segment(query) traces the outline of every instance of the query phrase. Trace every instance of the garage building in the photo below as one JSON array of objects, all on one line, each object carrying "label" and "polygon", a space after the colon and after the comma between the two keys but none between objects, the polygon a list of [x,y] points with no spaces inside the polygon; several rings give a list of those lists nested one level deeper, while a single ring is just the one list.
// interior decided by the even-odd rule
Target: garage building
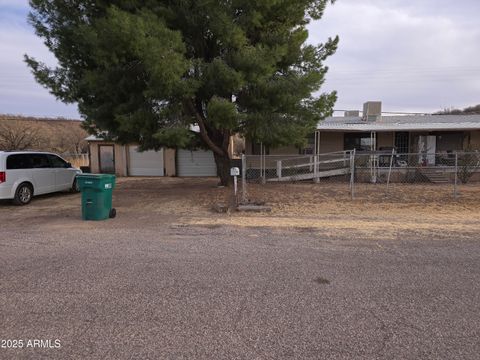
[{"label": "garage building", "polygon": [[130,144],[124,145],[93,136],[90,136],[86,139],[89,145],[90,171],[93,173],[111,173],[120,176],[156,176],[207,177],[217,175],[213,152],[209,150],[194,150],[162,148],[156,151],[152,150],[140,152],[137,144]]}]

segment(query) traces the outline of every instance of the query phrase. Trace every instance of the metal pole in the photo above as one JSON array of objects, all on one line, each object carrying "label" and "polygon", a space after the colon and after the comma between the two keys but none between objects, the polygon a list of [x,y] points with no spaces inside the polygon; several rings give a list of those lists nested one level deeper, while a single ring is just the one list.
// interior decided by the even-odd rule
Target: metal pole
[{"label": "metal pole", "polygon": [[262,158],[263,160],[262,154],[263,146],[262,148],[262,143],[260,143],[260,175],[259,173],[260,181],[263,175]]},{"label": "metal pole", "polygon": [[387,179],[387,188],[386,190],[388,195],[389,186],[391,177],[392,168],[393,164],[393,160],[395,153],[395,149],[392,149],[392,153],[390,161],[389,171]]},{"label": "metal pole", "polygon": [[372,181],[373,183],[377,183],[378,163],[377,147],[376,142],[376,137],[377,133],[376,132],[372,132],[372,136],[373,152],[373,164]]},{"label": "metal pole", "polygon": [[246,162],[246,158],[245,154],[242,154],[242,203],[246,203]]},{"label": "metal pole", "polygon": [[372,130],[370,133],[371,149],[370,147],[371,152],[370,159],[370,173],[371,177],[370,180],[371,183],[375,183],[376,182],[375,169],[375,153],[376,149],[375,144],[375,134]]},{"label": "metal pole", "polygon": [[317,155],[321,153],[321,135],[320,131],[317,131]]},{"label": "metal pole", "polygon": [[315,183],[319,183],[318,170],[318,155],[315,155],[314,158],[314,181]]},{"label": "metal pole", "polygon": [[260,181],[263,185],[263,142],[261,142],[260,145]]},{"label": "metal pole", "polygon": [[458,154],[459,153],[455,152],[455,173],[454,190],[454,198],[457,199],[458,193],[458,188],[457,190],[458,182]]},{"label": "metal pole", "polygon": [[351,172],[350,183],[351,199],[354,200],[354,181],[355,163],[355,159],[356,149],[355,149],[351,152],[350,157],[350,170]]},{"label": "metal pole", "polygon": [[262,162],[263,166],[262,183],[263,184],[267,183],[266,182],[266,153],[265,148],[262,141],[262,145],[261,146],[263,150],[262,151],[262,156],[263,160]]}]

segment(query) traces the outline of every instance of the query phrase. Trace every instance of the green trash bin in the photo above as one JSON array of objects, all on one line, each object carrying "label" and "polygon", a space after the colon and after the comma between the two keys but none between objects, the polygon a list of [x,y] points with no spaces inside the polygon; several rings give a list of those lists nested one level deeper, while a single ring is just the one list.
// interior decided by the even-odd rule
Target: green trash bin
[{"label": "green trash bin", "polygon": [[115,176],[107,174],[87,174],[89,173],[76,175],[77,183],[82,194],[82,220],[104,220],[110,218],[114,218],[116,215],[116,211],[112,206],[112,192],[115,186]]}]

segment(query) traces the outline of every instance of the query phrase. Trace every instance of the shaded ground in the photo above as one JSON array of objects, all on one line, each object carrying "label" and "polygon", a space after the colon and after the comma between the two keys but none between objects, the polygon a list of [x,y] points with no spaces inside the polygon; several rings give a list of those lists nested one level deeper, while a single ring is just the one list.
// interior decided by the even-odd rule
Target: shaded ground
[{"label": "shaded ground", "polygon": [[80,220],[79,195],[52,195],[39,198],[26,207],[0,206],[0,339],[61,339],[61,349],[0,349],[0,358],[99,359],[143,358],[258,359],[477,359],[479,351],[480,259],[478,192],[473,188],[470,195],[455,202],[421,202],[418,197],[398,205],[384,200],[369,203],[361,200],[333,201],[331,194],[311,185],[292,185],[281,190],[271,188],[251,188],[251,195],[271,197],[274,210],[272,215],[214,214],[209,209],[212,202],[225,200],[228,190],[216,188],[214,179],[121,179],[114,198],[119,217],[105,222],[84,222]]}]

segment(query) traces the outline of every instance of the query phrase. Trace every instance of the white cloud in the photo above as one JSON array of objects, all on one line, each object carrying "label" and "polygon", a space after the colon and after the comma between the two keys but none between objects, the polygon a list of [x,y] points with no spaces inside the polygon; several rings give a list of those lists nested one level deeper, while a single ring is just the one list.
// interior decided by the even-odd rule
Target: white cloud
[{"label": "white cloud", "polygon": [[[479,103],[476,90],[479,84],[480,66],[476,60],[480,57],[480,31],[478,26],[472,29],[468,9],[463,7],[463,18],[457,13],[450,17],[443,7],[440,12],[435,10],[433,1],[423,0],[417,1],[375,0],[357,1],[341,0],[327,10],[324,19],[310,26],[310,41],[316,43],[324,41],[327,36],[339,34],[341,40],[338,52],[327,62],[330,67],[325,90],[339,90],[338,108],[359,108],[364,101],[378,99],[384,100],[387,109],[396,111],[407,110],[435,111],[447,106],[464,106]],[[423,11],[430,4],[429,12]],[[471,2],[475,8],[478,4]]]},{"label": "white cloud", "polygon": [[25,23],[26,9],[26,4],[21,2],[0,0],[0,8],[18,6],[19,12],[13,11],[1,12],[2,21],[0,21],[0,113],[7,113],[31,115],[60,116],[79,118],[76,106],[66,105],[57,101],[54,96],[36,82],[23,60],[24,53],[33,56],[50,65],[55,65],[56,61],[54,57],[43,44],[41,39],[36,36],[31,28]]},{"label": "white cloud", "polygon": [[[324,42],[329,36],[340,35],[339,51],[326,62],[331,68],[323,91],[339,90],[338,108],[359,108],[364,101],[379,99],[385,101],[384,109],[398,111],[433,111],[451,106],[462,107],[480,103],[480,27],[477,22],[480,11],[480,0],[381,0],[340,0],[327,8],[324,18],[310,26],[310,43]],[[29,3],[25,0],[0,0],[0,112],[48,115],[78,116],[75,106],[61,104],[34,80],[23,60],[23,55],[27,53],[51,65],[55,63],[55,59],[25,22]]]}]

